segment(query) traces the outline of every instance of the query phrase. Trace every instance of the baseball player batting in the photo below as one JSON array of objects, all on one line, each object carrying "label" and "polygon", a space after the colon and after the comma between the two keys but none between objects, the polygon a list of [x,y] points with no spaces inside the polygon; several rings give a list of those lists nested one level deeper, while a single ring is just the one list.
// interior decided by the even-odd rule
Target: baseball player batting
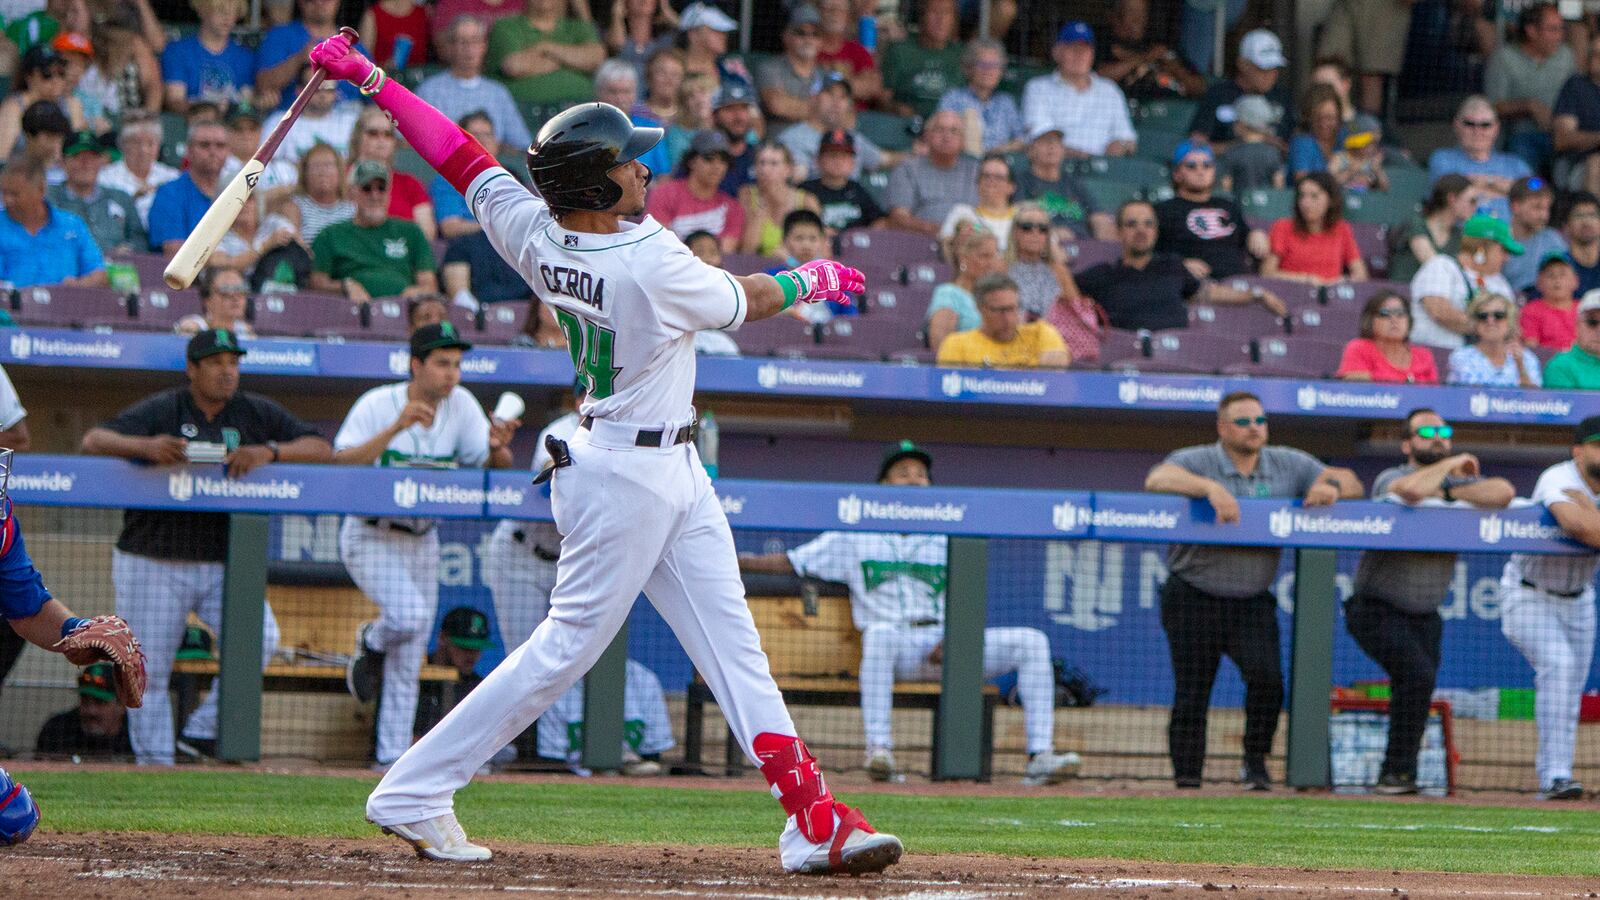
[{"label": "baseball player batting", "polygon": [[554,311],[587,394],[573,439],[552,449],[552,510],[563,542],[548,617],[463,702],[397,760],[367,801],[368,819],[411,843],[422,856],[448,860],[487,860],[491,851],[469,842],[452,812],[452,796],[498,750],[530,724],[593,665],[623,623],[641,589],[666,620],[711,688],[741,747],[762,772],[789,819],[778,841],[782,865],[790,872],[876,873],[899,860],[903,845],[832,796],[813,756],[799,738],[772,677],[743,593],[731,531],[694,446],[694,332],[733,329],[803,302],[842,301],[865,289],[861,272],[824,259],[775,275],[734,276],[699,262],[674,235],[648,216],[637,226],[622,219],[643,214],[650,171],[636,159],[663,137],[660,128],[635,128],[620,109],[601,103],[578,105],[548,120],[527,153],[530,172],[542,199],[526,190],[471,137],[335,35],[314,47],[310,59],[335,77],[351,81],[391,115],[414,150],[465,196],[493,246]]},{"label": "baseball player batting", "polygon": [[[79,618],[60,602],[52,598],[28,553],[7,491],[13,451],[0,448],[0,617],[20,636],[39,647],[64,654],[73,665],[86,666],[102,660],[113,664],[118,699],[129,708],[141,707],[146,681],[144,659],[139,642],[123,619],[115,616]],[[0,768],[0,848],[27,840],[40,821],[40,810],[26,788]]]}]

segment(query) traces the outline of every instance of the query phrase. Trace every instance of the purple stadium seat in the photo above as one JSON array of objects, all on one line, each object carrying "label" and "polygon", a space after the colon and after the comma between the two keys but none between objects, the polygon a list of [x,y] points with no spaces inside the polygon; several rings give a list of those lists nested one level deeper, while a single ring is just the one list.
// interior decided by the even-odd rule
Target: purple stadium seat
[{"label": "purple stadium seat", "polygon": [[811,325],[784,313],[765,320],[747,323],[731,334],[745,356],[771,355],[779,348],[812,341]]},{"label": "purple stadium seat", "polygon": [[852,345],[802,343],[782,346],[775,349],[772,355],[787,359],[821,359],[877,362],[883,360],[883,352],[867,347]]},{"label": "purple stadium seat", "polygon": [[935,359],[934,352],[926,348],[905,348],[890,352],[887,356],[887,362],[903,365],[931,365]]},{"label": "purple stadium seat", "polygon": [[353,304],[354,317],[342,324],[315,329],[312,333],[318,337],[332,337],[350,340],[385,341],[405,341],[410,335],[407,300],[402,297],[374,298],[364,304]]},{"label": "purple stadium seat", "polygon": [[862,303],[863,315],[867,317],[895,318],[921,321],[926,318],[933,291],[933,285],[920,283],[901,285],[892,284],[876,286],[869,283],[867,292]]},{"label": "purple stadium seat", "polygon": [[1327,305],[1339,305],[1348,306],[1358,310],[1373,296],[1384,291],[1392,291],[1409,300],[1409,284],[1405,282],[1371,280],[1364,282],[1343,282],[1327,286],[1322,293]]},{"label": "purple stadium seat", "polygon": [[532,305],[526,301],[506,301],[487,305],[482,310],[481,323],[477,312],[452,304],[449,311],[449,318],[470,341],[494,345],[508,345],[522,333]]},{"label": "purple stadium seat", "polygon": [[141,291],[165,289],[163,274],[167,261],[163,255],[154,253],[113,254],[107,261],[117,263],[132,265],[138,274]]},{"label": "purple stadium seat", "polygon": [[1226,305],[1194,304],[1189,307],[1190,331],[1239,336],[1250,336],[1285,333],[1283,320],[1258,304],[1242,305]]},{"label": "purple stadium seat", "polygon": [[1329,378],[1336,371],[1346,342],[1331,342],[1311,338],[1273,337],[1258,341],[1259,361],[1242,360],[1224,368],[1222,373],[1230,375],[1294,377],[1301,378]]},{"label": "purple stadium seat", "polygon": [[1149,335],[1148,343],[1140,341],[1131,353],[1118,354],[1109,346],[1102,355],[1106,368],[1116,371],[1192,373],[1197,374],[1215,374],[1226,367],[1250,358],[1250,339],[1242,336],[1228,336],[1177,330],[1168,330]]},{"label": "purple stadium seat", "polygon": [[1282,299],[1291,309],[1317,302],[1318,296],[1318,288],[1311,284],[1284,279],[1255,276],[1238,276],[1220,280],[1225,284],[1239,290],[1247,290],[1258,286],[1270,291]]},{"label": "purple stadium seat", "polygon": [[1372,277],[1379,278],[1387,275],[1389,262],[1388,225],[1369,222],[1351,222],[1357,246],[1363,259],[1367,263]]},{"label": "purple stadium seat", "polygon": [[21,324],[63,327],[80,327],[98,320],[126,321],[130,318],[128,298],[108,288],[54,285],[50,286],[30,286],[17,289],[17,307],[11,310],[13,317]]},{"label": "purple stadium seat", "polygon": [[824,324],[821,329],[824,345],[855,348],[871,352],[879,356],[890,351],[914,346],[919,343],[918,334],[921,327],[920,320],[910,321],[903,319],[866,316],[838,316]]},{"label": "purple stadium seat", "polygon": [[[1342,343],[1357,336],[1359,332],[1360,306],[1344,303],[1316,305],[1293,310],[1290,319],[1292,336],[1311,338],[1332,343]],[[1260,332],[1264,335],[1270,332]]]},{"label": "purple stadium seat", "polygon": [[343,296],[310,292],[301,292],[290,294],[269,293],[255,299],[253,324],[259,334],[286,337],[306,337],[333,332],[352,325],[359,327],[359,312],[355,304]]},{"label": "purple stadium seat", "polygon": [[893,258],[905,262],[931,260],[939,258],[939,246],[935,240],[925,235],[893,229],[856,229],[847,230],[839,235],[838,242],[841,262],[848,258]]},{"label": "purple stadium seat", "polygon": [[1074,272],[1081,272],[1099,264],[1116,261],[1121,258],[1121,246],[1114,242],[1084,238],[1065,244],[1064,248],[1068,254],[1069,268]]},{"label": "purple stadium seat", "polygon": [[723,269],[730,273],[737,275],[747,275],[763,272],[773,267],[784,265],[784,260],[780,258],[756,254],[730,253],[723,256]]},{"label": "purple stadium seat", "polygon": [[143,330],[169,330],[184,316],[201,313],[202,307],[198,291],[192,288],[176,292],[159,282],[153,286],[146,285],[142,285],[137,308],[137,316],[132,325]]}]

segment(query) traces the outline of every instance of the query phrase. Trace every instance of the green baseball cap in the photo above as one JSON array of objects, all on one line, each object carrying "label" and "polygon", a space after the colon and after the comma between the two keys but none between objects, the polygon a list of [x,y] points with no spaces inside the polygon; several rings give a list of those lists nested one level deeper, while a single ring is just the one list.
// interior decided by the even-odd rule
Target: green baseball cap
[{"label": "green baseball cap", "polygon": [[1523,255],[1524,247],[1513,238],[1509,224],[1502,220],[1486,214],[1475,214],[1463,224],[1462,237],[1493,240],[1498,243],[1513,255]]},{"label": "green baseball cap", "polygon": [[114,161],[120,159],[120,155],[108,146],[105,139],[91,131],[81,130],[68,137],[63,148],[63,156],[69,157],[84,152],[95,152],[107,156]]},{"label": "green baseball cap", "polygon": [[912,458],[920,460],[931,475],[932,462],[931,455],[925,450],[908,439],[903,439],[896,444],[890,447],[883,457],[878,475],[878,481],[882,482],[887,475],[890,468],[901,459]]},{"label": "green baseball cap", "polygon": [[77,684],[78,693],[83,696],[89,696],[104,701],[117,701],[114,680],[114,670],[110,663],[98,662],[86,667],[80,672]]},{"label": "green baseball cap", "polygon": [[208,630],[198,625],[191,624],[186,628],[182,642],[175,655],[176,660],[209,660],[213,659],[212,648],[212,637]]},{"label": "green baseball cap", "polygon": [[430,352],[437,349],[458,348],[464,352],[472,349],[473,345],[462,337],[454,324],[448,321],[421,326],[413,332],[410,339],[411,355],[418,359],[425,359]]},{"label": "green baseball cap", "polygon": [[474,650],[482,650],[488,648],[491,643],[488,621],[484,613],[472,607],[458,607],[449,611],[444,618],[441,627],[442,635],[452,644],[463,649]]},{"label": "green baseball cap", "polygon": [[360,187],[375,181],[380,181],[387,185],[391,182],[391,173],[389,168],[384,162],[363,159],[350,168],[349,185],[356,187]]},{"label": "green baseball cap", "polygon": [[1586,444],[1600,439],[1600,415],[1594,415],[1585,418],[1575,427],[1574,444]]}]

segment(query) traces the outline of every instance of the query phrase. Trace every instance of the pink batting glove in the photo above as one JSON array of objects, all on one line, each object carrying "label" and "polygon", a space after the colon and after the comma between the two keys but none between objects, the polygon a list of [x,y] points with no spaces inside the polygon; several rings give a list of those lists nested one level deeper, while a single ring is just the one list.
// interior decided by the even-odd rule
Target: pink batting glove
[{"label": "pink batting glove", "polygon": [[358,85],[363,83],[375,67],[374,63],[353,48],[349,39],[341,33],[321,41],[310,51],[309,58],[312,63],[324,69],[330,78],[346,81]]},{"label": "pink batting glove", "polygon": [[865,291],[865,281],[863,273],[859,270],[831,260],[819,259],[802,265],[791,271],[800,285],[795,302],[815,302],[830,301],[850,306],[853,301],[852,295],[859,295]]}]

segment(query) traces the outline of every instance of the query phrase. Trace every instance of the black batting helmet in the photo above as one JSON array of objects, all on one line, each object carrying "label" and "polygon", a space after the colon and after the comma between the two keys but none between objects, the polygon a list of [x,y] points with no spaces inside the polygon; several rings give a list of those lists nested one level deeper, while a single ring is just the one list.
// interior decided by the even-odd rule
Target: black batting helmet
[{"label": "black batting helmet", "polygon": [[624,112],[606,103],[594,102],[572,107],[547,120],[526,154],[532,182],[552,209],[603,211],[610,209],[621,197],[621,187],[608,177],[609,170],[634,160],[652,148],[664,135],[660,127],[636,127]]}]

